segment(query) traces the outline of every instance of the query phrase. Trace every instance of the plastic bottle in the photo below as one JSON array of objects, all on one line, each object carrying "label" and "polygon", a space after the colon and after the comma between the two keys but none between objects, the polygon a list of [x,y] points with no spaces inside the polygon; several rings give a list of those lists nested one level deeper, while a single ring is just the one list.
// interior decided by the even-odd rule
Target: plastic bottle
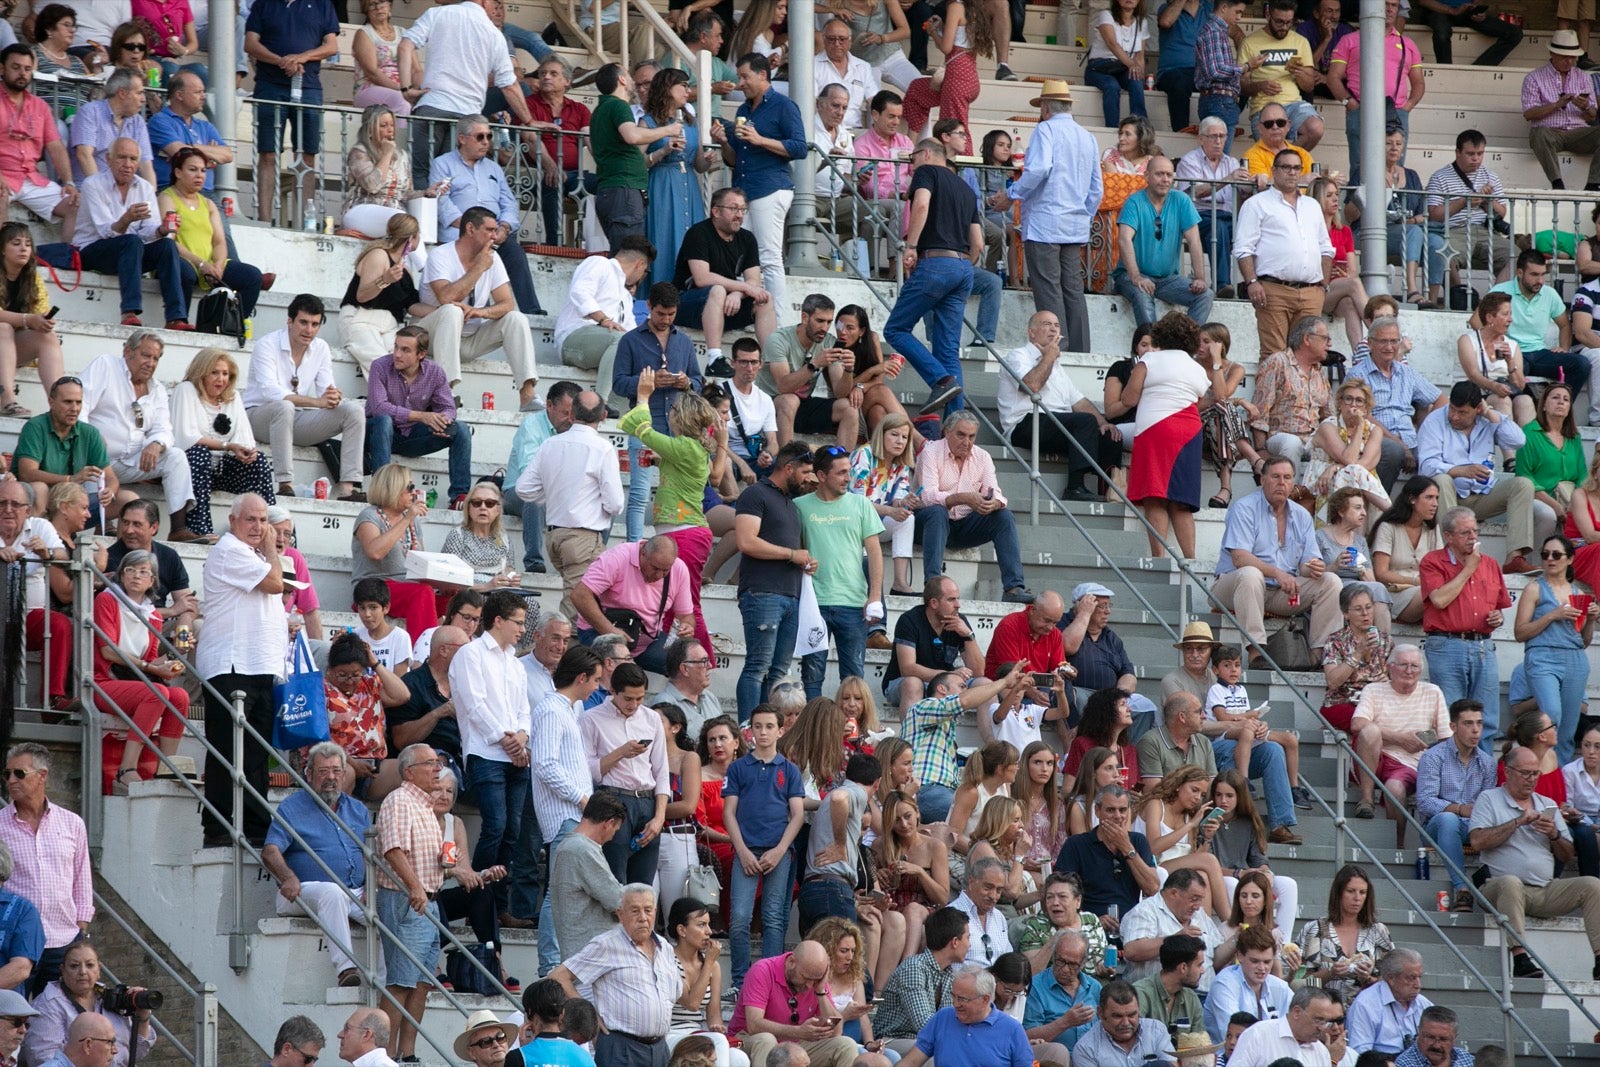
[{"label": "plastic bottle", "polygon": [[303,74],[296,74],[291,76],[290,81],[290,101],[299,103],[303,98]]},{"label": "plastic bottle", "polygon": [[1484,477],[1477,480],[1476,483],[1480,488],[1480,492],[1487,492],[1491,485],[1494,475],[1494,468],[1495,464],[1493,455],[1491,454],[1484,459],[1482,465],[1487,468],[1487,473]]},{"label": "plastic bottle", "polygon": [[839,249],[836,246],[831,253],[830,262],[830,269],[835,272],[843,272],[843,263],[841,254]]},{"label": "plastic bottle", "polygon": [[303,214],[303,229],[308,232],[316,232],[318,227],[316,203],[314,198],[307,198]]}]

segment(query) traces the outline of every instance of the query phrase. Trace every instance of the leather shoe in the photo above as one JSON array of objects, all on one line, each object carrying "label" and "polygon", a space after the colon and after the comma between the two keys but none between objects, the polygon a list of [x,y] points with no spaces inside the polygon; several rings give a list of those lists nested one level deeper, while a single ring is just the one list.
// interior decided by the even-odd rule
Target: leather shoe
[{"label": "leather shoe", "polygon": [[520,918],[507,913],[500,913],[498,918],[500,926],[513,929],[532,929],[536,924],[531,920]]},{"label": "leather shoe", "polygon": [[1303,844],[1303,839],[1298,835],[1287,825],[1280,825],[1269,832],[1268,838],[1269,842],[1274,844],[1297,845]]},{"label": "leather shoe", "polygon": [[866,641],[866,648],[880,650],[890,650],[894,647],[892,640],[885,631],[877,630],[869,634]]},{"label": "leather shoe", "polygon": [[270,291],[274,286],[276,279],[276,274],[273,272],[266,272],[262,274],[261,283],[261,292]]},{"label": "leather shoe", "polygon": [[1470,912],[1474,910],[1474,901],[1470,889],[1463,888],[1456,891],[1452,907],[1454,912]]},{"label": "leather shoe", "polygon": [[1513,953],[1513,978],[1544,978],[1544,973],[1531,959],[1526,953]]},{"label": "leather shoe", "polygon": [[1063,492],[1062,501],[1093,502],[1102,502],[1104,498],[1083,486],[1065,488]]}]

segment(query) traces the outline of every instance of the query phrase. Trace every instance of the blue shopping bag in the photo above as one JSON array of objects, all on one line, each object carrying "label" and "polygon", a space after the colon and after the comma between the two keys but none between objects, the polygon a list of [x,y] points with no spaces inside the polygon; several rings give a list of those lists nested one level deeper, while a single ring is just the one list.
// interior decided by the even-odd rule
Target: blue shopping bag
[{"label": "blue shopping bag", "polygon": [[306,747],[331,738],[323,676],[316,668],[303,630],[296,635],[291,671],[283,682],[274,684],[275,715],[272,742],[274,748],[287,751]]}]

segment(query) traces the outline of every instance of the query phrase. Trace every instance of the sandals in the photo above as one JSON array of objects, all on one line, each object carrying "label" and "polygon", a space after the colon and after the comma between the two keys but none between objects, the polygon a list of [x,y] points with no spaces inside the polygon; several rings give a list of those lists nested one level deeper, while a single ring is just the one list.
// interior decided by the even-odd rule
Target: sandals
[{"label": "sandals", "polygon": [[1262,474],[1265,466],[1265,459],[1258,456],[1251,464],[1251,472],[1256,485],[1260,487]]},{"label": "sandals", "polygon": [[1414,304],[1419,310],[1428,310],[1433,309],[1434,305],[1422,291],[1410,291],[1406,297],[1406,302]]},{"label": "sandals", "polygon": [[29,418],[33,414],[31,410],[13,399],[0,405],[0,417]]},{"label": "sandals", "polygon": [[[1221,488],[1219,493],[1211,497],[1207,503],[1209,508],[1216,509],[1224,509],[1228,507],[1232,500],[1232,495],[1231,488]],[[1223,494],[1228,494],[1224,500]]]},{"label": "sandals", "polygon": [[124,780],[124,776],[129,773],[133,773],[136,781],[141,779],[137,768],[123,768],[117,772],[112,782],[111,789],[111,796],[129,796],[129,786]]},{"label": "sandals", "polygon": [[1360,819],[1369,820],[1374,818],[1375,812],[1372,803],[1363,802],[1358,804],[1355,813],[1355,818]]}]

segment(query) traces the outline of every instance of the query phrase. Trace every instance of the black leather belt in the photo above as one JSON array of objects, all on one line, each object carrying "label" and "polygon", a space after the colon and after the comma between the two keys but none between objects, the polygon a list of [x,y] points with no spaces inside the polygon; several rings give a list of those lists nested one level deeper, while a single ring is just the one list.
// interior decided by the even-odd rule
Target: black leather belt
[{"label": "black leather belt", "polygon": [[1472,641],[1490,640],[1493,635],[1474,632],[1432,631],[1425,631],[1425,637],[1440,637],[1460,639]]},{"label": "black leather belt", "polygon": [[1265,283],[1300,289],[1314,287],[1322,287],[1323,283],[1319,281],[1313,282],[1303,282],[1283,280],[1273,276],[1258,275],[1257,280]]}]

